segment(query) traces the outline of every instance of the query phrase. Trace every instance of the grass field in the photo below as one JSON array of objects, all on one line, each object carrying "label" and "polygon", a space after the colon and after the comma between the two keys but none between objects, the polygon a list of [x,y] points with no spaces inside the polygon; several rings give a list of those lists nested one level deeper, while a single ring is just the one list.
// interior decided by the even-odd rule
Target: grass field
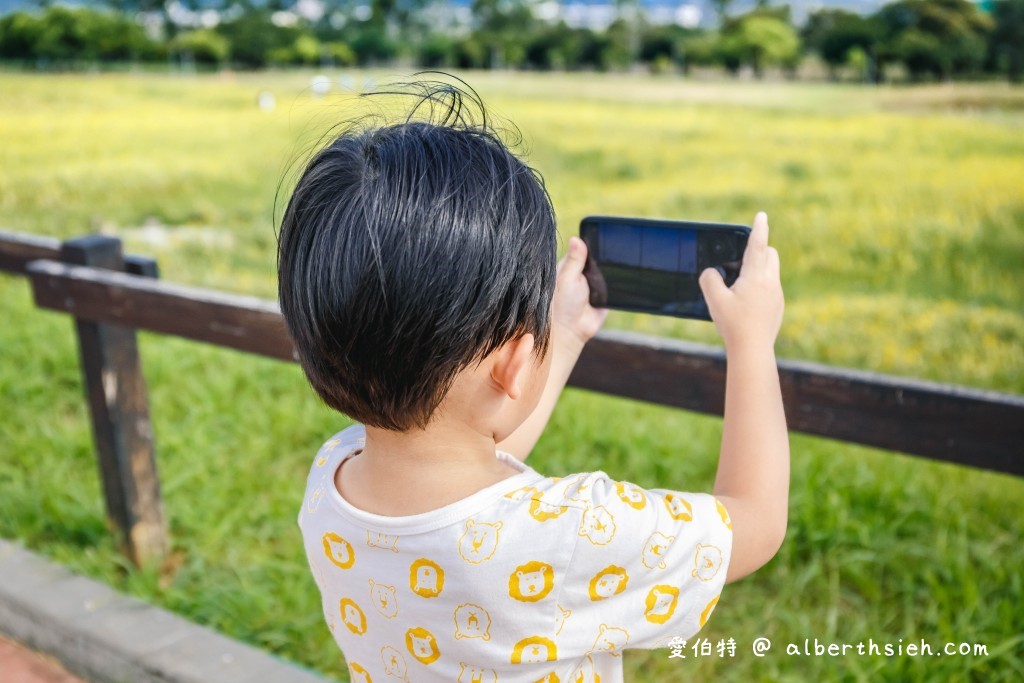
[{"label": "grass field", "polygon": [[[757,209],[767,210],[782,261],[787,310],[777,355],[1024,394],[1024,90],[995,85],[878,90],[824,85],[703,83],[651,77],[478,74],[466,75],[496,112],[517,124],[532,164],[544,174],[566,239],[586,213],[602,213],[749,223]],[[26,282],[0,275],[0,536],[16,539],[72,568],[344,681],[342,660],[324,624],[294,524],[306,472],[318,443],[346,423],[314,401],[297,367],[145,333],[141,343],[174,552],[162,568],[133,572],[117,554],[106,530],[70,320],[34,309]],[[728,587],[703,637],[738,641],[737,656],[668,659],[666,651],[626,653],[627,680],[760,680],[1013,681],[1024,679],[1024,480],[794,434],[790,533],[778,557],[753,577]],[[274,191],[287,197],[287,170],[330,125],[353,111],[351,95],[309,96],[309,74],[258,74],[191,78],[120,75],[33,76],[0,72],[0,228],[66,237],[99,230],[123,237],[128,250],[157,256],[164,279],[271,297],[274,292]],[[710,490],[720,437],[718,419],[568,390],[530,461],[545,473],[599,469],[641,485]],[[967,642],[987,645],[985,657],[785,656],[782,644],[816,638],[831,642]],[[609,326],[715,343],[708,323],[614,313]],[[758,635],[776,642],[768,657],[756,658],[748,648]],[[275,93],[278,108],[266,113],[255,106],[261,89]]]}]

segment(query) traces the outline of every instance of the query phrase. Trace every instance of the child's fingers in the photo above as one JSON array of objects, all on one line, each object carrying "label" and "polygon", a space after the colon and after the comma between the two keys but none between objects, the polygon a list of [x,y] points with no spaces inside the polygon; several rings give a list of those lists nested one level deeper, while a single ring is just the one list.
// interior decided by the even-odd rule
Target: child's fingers
[{"label": "child's fingers", "polygon": [[566,254],[562,261],[558,265],[558,276],[573,276],[581,274],[586,263],[587,253],[587,247],[584,241],[576,237],[571,237],[569,243]]},{"label": "child's fingers", "polygon": [[767,216],[763,210],[756,214],[743,257],[744,262],[750,262],[756,264],[763,264],[768,246],[768,234],[769,230]]},{"label": "child's fingers", "polygon": [[707,268],[701,274],[698,281],[705,298],[708,303],[709,307],[714,307],[723,297],[728,296],[730,292],[721,275],[715,268]]},{"label": "child's fingers", "polygon": [[769,273],[774,279],[778,279],[780,275],[780,260],[778,251],[773,247],[768,247],[767,260],[767,268]]}]

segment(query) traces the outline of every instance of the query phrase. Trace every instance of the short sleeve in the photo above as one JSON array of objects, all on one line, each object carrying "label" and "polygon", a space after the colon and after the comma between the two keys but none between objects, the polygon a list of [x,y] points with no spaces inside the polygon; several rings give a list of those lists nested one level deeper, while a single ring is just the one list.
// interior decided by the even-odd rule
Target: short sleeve
[{"label": "short sleeve", "polygon": [[725,507],[710,494],[681,492],[662,489],[647,490],[631,483],[611,480],[602,472],[592,473],[567,486],[566,497],[583,505],[583,513],[575,549],[567,569],[567,578],[559,606],[572,612],[559,639],[581,655],[603,650],[615,654],[624,649],[665,647],[673,637],[689,639],[703,627],[717,603],[725,581],[732,544],[732,525]]}]

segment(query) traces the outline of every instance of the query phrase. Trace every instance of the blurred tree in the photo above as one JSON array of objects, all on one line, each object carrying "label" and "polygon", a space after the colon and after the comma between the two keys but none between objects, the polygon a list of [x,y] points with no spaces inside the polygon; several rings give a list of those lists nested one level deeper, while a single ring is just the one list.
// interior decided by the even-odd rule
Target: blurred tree
[{"label": "blurred tree", "polygon": [[766,66],[781,66],[792,69],[800,55],[800,42],[795,30],[789,23],[775,16],[755,12],[740,18],[730,20],[723,29],[718,49],[718,56],[729,71],[736,72],[740,66],[745,64],[751,67],[758,78],[762,77]]},{"label": "blurred tree", "polygon": [[271,20],[271,12],[268,7],[246,11],[232,20],[218,25],[215,31],[229,41],[231,59],[243,67],[258,68],[266,65],[271,51],[275,50],[275,55],[280,55],[280,48],[290,48],[302,32],[302,28],[297,25],[289,26],[277,26]]},{"label": "blurred tree", "polygon": [[858,70],[868,78],[873,80],[872,67],[874,60],[873,56],[880,36],[878,25],[870,19],[844,10],[828,9],[812,13],[801,32],[805,49],[816,51],[829,67],[830,77],[835,78],[837,68],[846,65],[851,54],[858,55]]},{"label": "blurred tree", "polygon": [[880,38],[877,53],[879,62],[898,61],[904,64],[914,79],[930,76],[947,79],[955,75],[966,75],[978,72],[984,64],[987,38],[992,26],[991,19],[979,11],[975,5],[967,0],[898,0],[882,7],[872,18],[878,27]]},{"label": "blurred tree", "polygon": [[495,68],[515,67],[521,65],[526,57],[526,53],[524,37],[537,32],[538,24],[525,0],[473,0],[472,9],[476,25],[473,37],[483,45],[487,54],[488,66]]},{"label": "blurred tree", "polygon": [[563,20],[541,28],[530,38],[526,48],[526,61],[531,67],[542,69],[576,69],[583,65],[585,47],[591,38],[587,29],[570,28]]},{"label": "blurred tree", "polygon": [[186,61],[193,61],[197,63],[217,65],[225,64],[230,56],[231,47],[228,39],[211,29],[200,29],[182,32],[175,36],[170,42],[170,48],[171,54]]},{"label": "blurred tree", "polygon": [[993,8],[994,28],[991,35],[990,52],[994,62],[993,66],[1001,71],[1005,71],[1012,82],[1020,82],[1024,73],[1024,0],[997,0]]},{"label": "blurred tree", "polygon": [[35,59],[37,55],[36,47],[42,30],[42,24],[39,18],[26,12],[19,11],[0,17],[0,58],[10,59],[27,60]]},{"label": "blurred tree", "polygon": [[681,63],[680,58],[684,51],[686,42],[700,32],[672,24],[647,26],[641,36],[641,44],[639,57],[641,61],[650,63],[661,58],[667,58],[675,63]]}]

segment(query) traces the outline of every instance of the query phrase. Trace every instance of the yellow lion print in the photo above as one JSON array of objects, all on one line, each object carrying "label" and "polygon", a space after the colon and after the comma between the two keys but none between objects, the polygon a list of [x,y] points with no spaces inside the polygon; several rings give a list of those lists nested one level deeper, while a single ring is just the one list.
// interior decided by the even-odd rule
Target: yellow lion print
[{"label": "yellow lion print", "polygon": [[687,522],[692,521],[692,507],[689,501],[682,497],[668,492],[663,498],[665,505],[673,519]]},{"label": "yellow lion print", "polygon": [[428,665],[436,661],[440,656],[440,651],[435,637],[426,629],[421,627],[407,629],[405,638],[407,649],[413,657],[422,663]]},{"label": "yellow lion print", "polygon": [[351,632],[356,635],[362,635],[366,633],[367,627],[365,614],[359,606],[352,600],[348,598],[342,598],[340,601],[340,611],[342,621]]},{"label": "yellow lion print", "polygon": [[542,494],[539,490],[531,486],[525,486],[507,493],[504,497],[517,501],[519,501],[525,498],[531,498],[538,497]]},{"label": "yellow lion print", "polygon": [[355,555],[352,545],[346,540],[339,535],[333,532],[326,532],[322,538],[325,555],[332,563],[342,569],[348,569],[353,566],[355,559]]},{"label": "yellow lion print", "polygon": [[517,567],[509,576],[509,595],[514,599],[525,602],[536,602],[547,596],[552,590],[554,583],[554,573],[551,565],[537,561],[532,561]]},{"label": "yellow lion print", "polygon": [[548,661],[555,661],[557,657],[557,648],[555,643],[550,639],[540,636],[531,636],[518,641],[514,646],[511,657],[511,664],[536,663]]},{"label": "yellow lion print", "polygon": [[350,677],[351,683],[373,683],[370,675],[364,667],[355,662],[349,662]]},{"label": "yellow lion print", "polygon": [[677,606],[679,594],[679,588],[670,585],[660,584],[653,587],[649,592],[645,601],[645,618],[652,623],[665,624],[672,616]]},{"label": "yellow lion print", "polygon": [[426,558],[419,558],[410,565],[410,589],[419,596],[427,598],[437,598],[441,593],[444,586],[444,570],[436,563]]},{"label": "yellow lion print", "polygon": [[628,581],[628,574],[624,568],[614,565],[610,565],[599,572],[590,580],[588,592],[591,600],[596,601],[605,599],[625,591]]},{"label": "yellow lion print", "polygon": [[617,495],[622,502],[638,510],[645,509],[647,502],[647,498],[642,489],[628,482],[617,482],[615,485]]},{"label": "yellow lion print", "polygon": [[716,498],[715,500],[716,508],[723,522],[728,529],[732,530],[731,518],[730,518],[726,509]]},{"label": "yellow lion print", "polygon": [[563,505],[555,505],[542,500],[539,494],[532,497],[529,508],[529,513],[532,518],[539,522],[545,522],[558,517],[568,511],[570,507]]},{"label": "yellow lion print", "polygon": [[700,617],[699,624],[700,628],[704,626],[716,606],[720,596],[715,596],[705,607],[702,611]]},{"label": "yellow lion print", "polygon": [[560,679],[555,672],[551,672],[533,682],[534,683],[561,683]]}]

